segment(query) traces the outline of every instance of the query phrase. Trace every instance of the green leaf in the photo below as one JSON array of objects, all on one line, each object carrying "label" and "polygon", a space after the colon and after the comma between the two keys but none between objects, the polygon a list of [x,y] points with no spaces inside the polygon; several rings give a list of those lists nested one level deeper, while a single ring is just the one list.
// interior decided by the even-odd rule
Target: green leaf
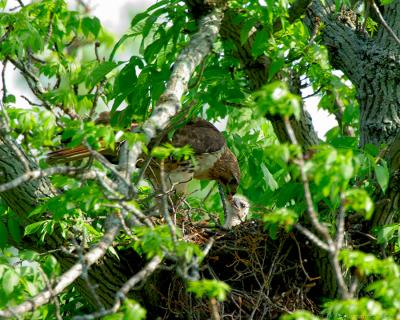
[{"label": "green leaf", "polygon": [[148,17],[148,15],[149,15],[147,11],[145,12],[139,13],[135,15],[131,22],[131,23],[130,27],[132,28],[141,21]]},{"label": "green leaf", "polygon": [[384,193],[387,189],[389,181],[389,171],[387,165],[388,164],[384,161],[380,161],[384,164],[383,165],[377,164],[375,164],[375,167],[374,167],[377,180],[379,185]]},{"label": "green leaf", "polygon": [[43,271],[50,277],[52,277],[54,274],[59,272],[59,266],[57,261],[55,257],[51,255],[50,255],[48,256],[47,256],[45,261],[43,265]]},{"label": "green leaf", "polygon": [[223,282],[213,279],[214,280],[203,279],[205,280],[194,281],[190,281],[188,285],[188,291],[194,293],[198,297],[202,297],[206,296],[210,298],[214,297],[215,298],[220,301],[224,301],[228,292],[230,291],[229,285]]},{"label": "green leaf", "polygon": [[159,146],[153,148],[151,153],[152,157],[154,157],[160,159],[165,159],[171,155],[172,150],[168,148]]},{"label": "green leaf", "polygon": [[87,36],[91,33],[95,36],[93,37],[97,37],[101,28],[101,24],[98,18],[96,17],[91,18],[89,17],[84,17],[82,20],[81,24],[82,28],[82,31],[86,37]]},{"label": "green leaf", "polygon": [[266,49],[268,45],[268,40],[269,36],[266,30],[264,29],[261,30],[256,33],[252,48],[252,53],[254,57],[258,57],[259,55],[263,54]]},{"label": "green leaf", "polygon": [[110,61],[106,61],[101,63],[95,67],[95,68],[92,72],[89,79],[90,83],[92,86],[96,84],[102,80],[105,76],[115,68],[119,65],[115,63]]},{"label": "green leaf", "polygon": [[387,225],[380,227],[377,236],[377,243],[382,244],[387,243],[394,238],[396,232],[397,232],[400,225],[400,224],[394,224],[390,225]]},{"label": "green leaf", "polygon": [[124,34],[114,46],[112,50],[108,61],[113,61],[115,55],[120,46],[128,39],[133,37],[137,36],[137,33],[126,33],[128,34]]},{"label": "green leaf", "polygon": [[4,103],[16,103],[16,98],[15,96],[10,94],[11,95],[7,95],[5,99]]},{"label": "green leaf", "polygon": [[3,289],[6,294],[7,295],[11,295],[18,284],[20,279],[19,275],[13,270],[11,268],[4,273],[2,281],[2,285]]},{"label": "green leaf", "polygon": [[125,320],[125,316],[124,313],[120,312],[112,314],[109,315],[107,315],[101,319],[105,320]]},{"label": "green leaf", "polygon": [[146,310],[140,306],[140,304],[135,301],[130,299],[126,299],[124,302],[125,315],[124,320],[141,320],[146,318]]},{"label": "green leaf", "polygon": [[290,209],[284,208],[280,208],[264,215],[263,217],[263,221],[265,224],[265,229],[269,231],[271,238],[276,239],[277,237],[278,227],[283,227],[287,231],[289,231],[294,223],[298,220],[298,214]]},{"label": "green leaf", "polygon": [[268,70],[268,81],[269,81],[273,78],[275,74],[281,70],[284,65],[285,62],[284,59],[280,58],[277,58],[273,60]]},{"label": "green leaf", "polygon": [[247,40],[249,36],[251,30],[259,21],[257,17],[253,17],[255,18],[250,18],[245,20],[244,24],[241,26],[240,31],[240,42],[242,46]]},{"label": "green leaf", "polygon": [[21,231],[20,226],[16,218],[8,216],[8,229],[14,241],[15,240],[18,244],[21,240]]},{"label": "green leaf", "polygon": [[264,115],[267,113],[273,115],[279,115],[288,117],[293,116],[298,119],[300,115],[300,102],[299,97],[291,93],[287,86],[287,84],[282,82],[277,81],[263,86],[260,90],[253,94],[253,101],[256,107],[257,115]]},{"label": "green leaf", "polygon": [[45,228],[49,221],[47,220],[42,220],[44,221],[40,221],[27,225],[25,228],[24,236],[29,235],[35,233],[42,232],[46,229]]},{"label": "green leaf", "polygon": [[8,234],[7,229],[3,222],[1,220],[0,223],[0,248],[5,248],[8,242]]},{"label": "green leaf", "polygon": [[307,311],[296,311],[290,314],[286,314],[282,315],[281,320],[317,320],[322,319],[312,314],[311,312]]},{"label": "green leaf", "polygon": [[36,260],[39,256],[39,254],[37,252],[29,250],[25,250],[20,253],[20,258],[24,260],[32,260],[30,261]]},{"label": "green leaf", "polygon": [[273,176],[263,162],[262,164],[261,162],[261,169],[263,173],[264,177],[264,179],[268,187],[273,191],[277,189],[279,187],[277,182],[276,181]]},{"label": "green leaf", "polygon": [[352,190],[347,190],[345,194],[346,201],[345,206],[346,209],[351,209],[355,211],[360,213],[364,213],[364,215],[366,219],[370,219],[374,210],[374,204],[373,202],[366,191],[362,189],[350,189]]}]

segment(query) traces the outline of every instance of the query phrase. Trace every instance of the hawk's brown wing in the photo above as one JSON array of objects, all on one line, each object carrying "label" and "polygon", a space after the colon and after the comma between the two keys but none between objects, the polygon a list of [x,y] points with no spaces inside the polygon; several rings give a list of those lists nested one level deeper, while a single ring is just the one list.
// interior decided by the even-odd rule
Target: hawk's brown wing
[{"label": "hawk's brown wing", "polygon": [[225,139],[222,133],[218,131],[216,127],[209,122],[203,119],[198,118],[189,122],[181,128],[177,130],[173,136],[172,140],[172,144],[176,147],[182,147],[186,145],[190,145],[196,154],[212,153],[221,150],[225,144]]},{"label": "hawk's brown wing", "polygon": [[[190,145],[196,154],[212,153],[221,150],[225,144],[225,140],[222,134],[208,121],[201,119],[196,119],[189,122],[176,131],[172,139],[172,144],[177,147],[182,147],[186,145]],[[90,156],[89,150],[83,146],[79,146],[74,148],[63,148],[52,152],[47,155],[47,162],[50,164],[62,163],[86,158]],[[117,156],[113,150],[109,150],[102,148],[99,152],[105,155],[110,155]],[[107,123],[107,117],[103,113],[95,123]],[[151,148],[154,143],[150,142],[149,147]],[[163,142],[167,142],[167,139],[163,139]]]}]

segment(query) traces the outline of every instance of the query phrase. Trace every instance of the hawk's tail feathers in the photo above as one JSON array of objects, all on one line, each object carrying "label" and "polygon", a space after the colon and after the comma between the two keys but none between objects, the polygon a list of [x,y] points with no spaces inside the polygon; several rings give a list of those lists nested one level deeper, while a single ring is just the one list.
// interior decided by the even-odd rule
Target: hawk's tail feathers
[{"label": "hawk's tail feathers", "polygon": [[79,160],[86,158],[90,156],[90,152],[89,149],[84,146],[77,146],[79,147],[69,148],[64,148],[51,152],[47,154],[46,162],[49,164],[55,164],[62,163]]}]

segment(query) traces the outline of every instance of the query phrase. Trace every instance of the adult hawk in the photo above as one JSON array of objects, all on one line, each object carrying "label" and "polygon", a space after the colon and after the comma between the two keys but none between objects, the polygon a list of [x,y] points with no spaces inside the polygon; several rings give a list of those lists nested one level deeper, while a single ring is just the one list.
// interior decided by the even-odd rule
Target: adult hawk
[{"label": "adult hawk", "polygon": [[[191,179],[208,180],[215,180],[223,185],[228,196],[227,207],[227,217],[224,226],[229,228],[240,223],[244,219],[247,214],[249,206],[247,201],[242,197],[235,196],[240,180],[240,170],[237,159],[227,145],[224,137],[220,131],[212,124],[204,119],[197,118],[190,121],[180,128],[176,130],[171,139],[166,136],[162,138],[161,143],[169,142],[176,147],[191,146],[194,152],[194,161],[190,160],[177,161],[172,159],[166,159],[164,164],[167,187],[168,189],[173,188],[180,193],[185,193],[187,184]],[[90,151],[84,146],[80,146],[73,148],[65,148],[50,152],[47,156],[47,162],[50,164],[62,163],[90,157]],[[154,184],[160,185],[159,162],[154,159],[146,171],[146,176],[153,181]],[[102,113],[96,121],[99,124],[107,124],[109,120],[109,113]],[[104,149],[98,151],[104,155],[117,157],[118,147],[115,151]],[[150,146],[155,142],[150,142]]]}]

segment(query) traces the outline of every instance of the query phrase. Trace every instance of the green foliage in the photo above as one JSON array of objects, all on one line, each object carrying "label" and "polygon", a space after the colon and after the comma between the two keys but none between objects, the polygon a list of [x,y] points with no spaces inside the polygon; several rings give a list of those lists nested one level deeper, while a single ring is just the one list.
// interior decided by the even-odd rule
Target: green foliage
[{"label": "green foliage", "polygon": [[[365,277],[378,276],[376,280],[369,285],[367,289],[370,293],[370,297],[362,297],[358,299],[334,300],[325,303],[323,307],[322,314],[326,315],[329,319],[355,319],[361,318],[388,319],[396,319],[400,305],[400,268],[391,258],[383,260],[377,258],[371,254],[367,254],[357,251],[343,250],[340,254],[340,258],[346,267],[354,269],[358,278],[364,279]],[[300,311],[290,315],[283,316],[282,319],[318,319],[309,313]]]},{"label": "green foliage", "polygon": [[188,291],[194,293],[198,297],[202,297],[215,298],[219,301],[224,301],[228,292],[230,291],[230,287],[226,283],[213,279],[212,280],[204,279],[205,280],[193,281],[188,282]]},{"label": "green foliage", "polygon": [[280,319],[285,320],[317,320],[321,318],[317,317],[310,312],[306,311],[296,311],[291,314],[287,314],[283,315]]},{"label": "green foliage", "polygon": [[126,299],[124,302],[123,306],[121,309],[122,312],[113,313],[113,314],[103,317],[104,320],[139,320],[146,319],[146,310],[139,305],[136,301],[130,299]]},{"label": "green foliage", "polygon": [[381,244],[394,243],[396,246],[394,252],[398,252],[400,248],[400,224],[396,223],[395,224],[391,224],[385,225],[381,227],[376,228],[375,232],[377,235],[377,243]]},{"label": "green foliage", "polygon": [[11,120],[10,125],[13,130],[16,137],[21,133],[24,137],[25,143],[32,148],[39,148],[44,145],[46,146],[50,146],[54,144],[53,137],[57,130],[55,115],[51,112],[42,108],[34,107],[30,109],[9,108],[7,111]]},{"label": "green foliage", "polygon": [[333,200],[341,192],[347,189],[352,178],[357,174],[360,167],[360,160],[351,150],[341,149],[336,149],[328,145],[323,145],[317,148],[317,152],[312,159],[306,165],[306,169],[310,177],[315,184],[321,191],[324,197],[329,197]]},{"label": "green foliage", "polygon": [[151,229],[147,227],[135,227],[134,234],[139,238],[133,245],[134,249],[141,254],[145,254],[147,258],[151,258],[157,255],[162,257],[166,254],[173,254],[182,259],[182,263],[190,262],[193,258],[195,256],[202,259],[204,255],[200,248],[197,245],[183,241],[174,242],[172,238],[169,229],[165,224]]},{"label": "green foliage", "polygon": [[378,23],[373,20],[372,18],[368,17],[366,21],[366,28],[370,35],[373,36],[376,31],[377,33],[378,27]]},{"label": "green foliage", "polygon": [[340,301],[336,301],[330,302],[325,305],[326,309],[325,312],[329,318],[348,317],[373,317],[381,319],[386,318],[387,314],[383,310],[381,304],[371,299],[366,298],[362,298],[358,300],[352,299]]},{"label": "green foliage", "polygon": [[[261,83],[254,83],[242,62],[243,57],[233,43],[222,37],[214,44],[212,53],[196,70],[188,85],[188,91],[181,101],[184,111],[183,117],[200,116],[212,121],[227,120],[227,126],[224,132],[229,148],[237,155],[241,171],[240,193],[245,194],[253,204],[252,215],[263,222],[266,231],[275,240],[281,232],[291,232],[293,224],[300,222],[307,211],[298,160],[302,157],[318,219],[325,224],[334,236],[337,215],[342,206],[347,216],[356,214],[370,220],[374,210],[373,197],[388,190],[390,172],[379,148],[370,144],[359,150],[359,122],[360,114],[355,87],[329,63],[328,50],[319,44],[325,27],[322,22],[313,36],[301,20],[288,20],[288,10],[294,2],[285,0],[273,1],[233,0],[227,4],[237,14],[232,23],[239,29],[237,36],[242,48],[250,46],[249,56],[254,59],[251,71],[267,62],[268,68]],[[56,150],[60,146],[75,147],[83,144],[95,150],[113,153],[125,140],[131,148],[136,142],[147,142],[140,130],[132,129],[132,121],[143,123],[151,114],[164,89],[177,57],[197,28],[197,21],[181,0],[161,0],[133,17],[128,31],[117,42],[103,29],[100,20],[83,12],[70,10],[64,0],[42,0],[32,2],[16,10],[0,12],[0,59],[16,66],[21,72],[35,96],[31,105],[20,105],[11,85],[3,98],[4,109],[10,120],[11,135],[27,153],[38,158],[42,169],[49,167],[42,159],[47,152]],[[111,214],[121,213],[117,205],[124,201],[132,208],[152,212],[156,190],[147,185],[134,185],[135,199],[125,199],[119,194],[110,194],[95,181],[57,175],[48,178],[59,192],[56,197],[39,199],[38,205],[24,216],[18,215],[7,208],[0,208],[0,308],[16,305],[46,289],[46,277],[52,282],[60,273],[60,267],[54,256],[13,248],[11,244],[23,248],[26,238],[42,247],[56,231],[68,244],[72,237],[89,248],[97,243],[104,233],[105,222]],[[400,308],[399,266],[391,259],[381,260],[374,255],[344,249],[339,256],[344,267],[354,270],[362,277],[373,277],[374,281],[367,287],[368,297],[325,303],[324,314],[331,318],[365,316],[392,319]],[[199,246],[184,240],[183,232],[177,227],[176,242],[165,224],[153,228],[137,227],[120,233],[114,241],[118,244],[108,251],[133,249],[145,258],[167,257],[184,267],[201,262],[205,255]],[[337,116],[340,110],[341,123],[327,133],[325,142],[306,150],[299,146],[278,142],[271,124],[266,118],[299,119],[306,100],[293,93],[307,86],[319,98],[318,107]],[[187,208],[194,222],[209,219],[212,226],[223,213],[220,199],[213,182],[191,182],[192,195],[179,206]],[[188,281],[188,291],[200,297],[225,301],[230,288],[227,284],[214,280]],[[66,319],[87,311],[87,305],[73,286],[60,296],[62,314]],[[193,151],[187,146],[180,148],[165,144],[148,151],[144,145],[143,152],[159,159],[173,159],[192,161]],[[390,245],[386,250],[398,253],[400,249],[400,224],[383,225],[375,230],[378,244]],[[145,319],[146,311],[134,300],[126,299],[119,311],[105,319]],[[93,168],[113,182],[116,178],[110,169],[95,161],[67,164]],[[54,318],[55,306],[50,304],[37,309],[28,316],[34,319]],[[111,126],[92,121],[98,113],[106,109],[111,110]],[[297,311],[283,319],[318,319],[312,313]],[[367,16],[366,27],[371,37],[377,32],[377,23]],[[335,2],[338,9],[352,5],[349,0]],[[355,133],[352,137],[345,134],[345,127],[351,127]],[[4,9],[8,1],[0,0],[0,8]],[[392,0],[381,0],[382,5],[389,5]],[[122,56],[123,50],[129,53],[129,59]],[[177,213],[178,220],[185,215]],[[132,180],[140,173],[134,172]]]},{"label": "green foliage", "polygon": [[368,276],[372,274],[380,275],[388,279],[397,279],[400,275],[400,267],[394,262],[392,258],[381,260],[371,254],[366,254],[362,252],[358,251],[342,250],[340,254],[340,258],[343,262],[346,267],[355,267],[359,270],[358,272],[364,276]]},{"label": "green foliage", "polygon": [[385,192],[388,186],[389,182],[389,170],[386,162],[385,161],[381,161],[383,165],[376,164],[374,170],[375,168],[375,173],[377,181],[383,192]]},{"label": "green foliage", "polygon": [[[60,274],[60,267],[56,259],[50,255],[40,255],[31,251],[20,251],[14,247],[10,247],[0,250],[0,308],[2,309],[6,306],[10,306],[18,304],[35,295],[45,288],[46,282]],[[49,307],[43,307],[37,309],[32,315],[32,319],[41,319]]]},{"label": "green foliage", "polygon": [[345,196],[345,207],[348,211],[350,209],[358,213],[362,213],[366,219],[370,219],[372,215],[374,208],[374,204],[366,191],[361,189],[351,189],[346,191]]},{"label": "green foliage", "polygon": [[261,90],[254,94],[254,97],[253,97],[256,108],[256,112],[261,115],[264,114],[279,115],[287,117],[293,116],[298,119],[300,116],[300,105],[299,98],[295,95],[290,92],[286,84],[281,82],[275,82],[264,86]]},{"label": "green foliage", "polygon": [[163,159],[167,159],[165,158],[171,157],[177,160],[188,160],[194,153],[192,149],[189,145],[179,148],[167,143],[162,146],[156,147],[152,149],[151,155],[156,158]]},{"label": "green foliage", "polygon": [[292,225],[298,220],[298,216],[293,210],[282,208],[274,211],[265,215],[263,218],[264,224],[265,222],[265,227],[268,231],[270,235],[273,239],[277,238],[278,227],[283,227],[286,231],[290,230]]}]

